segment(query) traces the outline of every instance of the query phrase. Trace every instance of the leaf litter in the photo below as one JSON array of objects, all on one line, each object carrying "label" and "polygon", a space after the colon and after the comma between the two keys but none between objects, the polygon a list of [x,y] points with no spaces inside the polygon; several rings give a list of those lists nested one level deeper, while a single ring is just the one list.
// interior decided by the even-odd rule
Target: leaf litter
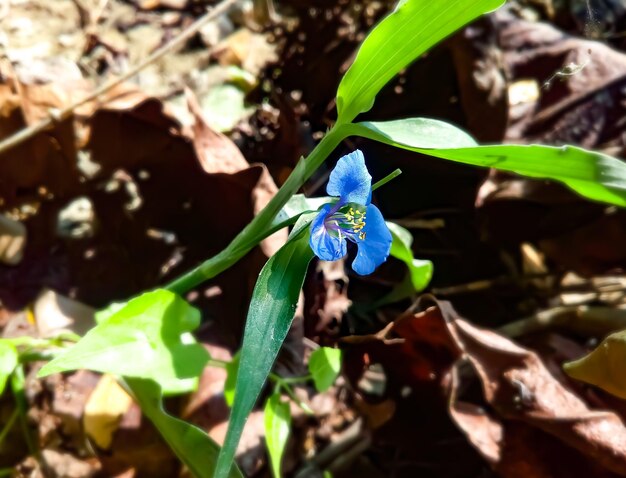
[{"label": "leaf litter", "polygon": [[[404,265],[392,261],[366,281],[353,276],[340,264],[314,264],[304,287],[302,305],[279,363],[280,374],[302,374],[308,341],[343,347],[345,380],[320,396],[309,386],[298,391],[315,406],[316,416],[296,415],[284,469],[300,477],[306,460],[339,476],[477,476],[625,476],[624,407],[601,392],[573,382],[560,372],[561,362],[578,358],[603,332],[560,322],[553,328],[534,320],[533,334],[516,334],[515,342],[493,330],[564,304],[588,307],[617,330],[622,302],[617,267],[623,267],[623,214],[581,201],[555,184],[480,172],[357,140],[379,177],[400,166],[405,173],[376,196],[387,216],[413,223],[414,253],[435,263],[434,289],[472,321],[463,319],[444,302],[421,313],[403,312],[409,301],[366,312],[353,305],[383,297],[405,276]],[[11,237],[2,254],[12,266],[0,266],[0,319],[4,336],[43,333],[48,316],[39,314],[34,325],[27,312],[44,289],[95,309],[162,284],[219,250],[263,207],[332,120],[334,91],[362,35],[389,6],[386,2],[289,4],[263,12],[244,2],[180,49],[142,71],[134,80],[77,109],[75,114],[0,156],[0,193],[3,221],[26,229],[4,228],[0,238]],[[514,2],[513,8],[475,23],[413,65],[382,91],[370,117],[380,120],[400,116],[434,116],[452,120],[483,141],[568,142],[623,155],[621,83],[622,39],[595,34],[621,25],[624,17],[606,3],[591,31],[578,10],[550,2]],[[194,1],[101,2],[60,0],[56,2],[10,2],[0,41],[8,57],[0,62],[0,136],[5,137],[83,97],[105,79],[121,73],[173,37],[201,13]],[[27,381],[31,411],[47,464],[60,476],[178,476],[179,465],[135,404],[112,416],[115,429],[106,454],[79,429],[100,378],[93,373]],[[238,265],[189,294],[188,299],[203,311],[204,321],[197,335],[215,357],[230,357],[239,344],[252,287],[263,262],[286,240],[284,231],[266,240]],[[228,412],[220,392],[225,378],[221,369],[207,368],[194,396],[168,401],[168,410],[192,419],[218,438]],[[249,476],[266,476],[261,416],[257,410],[239,457]],[[24,476],[38,467],[13,429],[0,452],[2,467],[18,464]],[[308,194],[320,193],[332,164],[304,187]],[[0,402],[0,418],[9,415],[12,402],[5,394]],[[515,84],[525,88],[513,103],[507,95]],[[596,277],[612,271],[614,284]],[[574,35],[592,32],[594,37],[580,41]],[[522,20],[538,16],[551,24]]]}]

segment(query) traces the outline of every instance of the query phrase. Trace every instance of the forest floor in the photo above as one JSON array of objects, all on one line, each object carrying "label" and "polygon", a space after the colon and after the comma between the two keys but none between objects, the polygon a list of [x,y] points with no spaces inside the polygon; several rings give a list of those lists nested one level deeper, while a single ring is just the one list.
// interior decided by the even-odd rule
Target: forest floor
[{"label": "forest floor", "polygon": [[[344,349],[343,375],[327,393],[300,386],[297,392],[315,413],[309,415],[295,409],[292,433],[283,465],[286,477],[321,477],[326,470],[336,477],[509,478],[626,476],[625,403],[601,390],[574,381],[562,371],[562,362],[582,357],[608,333],[626,328],[626,212],[582,199],[561,185],[448,162],[353,138],[338,148],[331,161],[359,147],[364,153],[373,177],[380,178],[400,167],[404,173],[373,196],[386,217],[411,230],[415,257],[432,261],[435,273],[425,295],[374,308],[366,306],[404,281],[405,264],[390,258],[373,276],[357,277],[343,261],[311,264],[295,320],[276,367],[281,375],[304,375],[309,352],[321,344]],[[0,329],[3,337],[45,337],[64,328],[81,334],[93,326],[93,311],[165,283],[223,249],[269,199],[335,120],[335,90],[366,33],[393,5],[379,0],[240,0],[185,41],[123,82],[79,106],[27,141],[0,154]],[[470,25],[421,58],[385,87],[364,119],[382,120],[418,116],[442,119],[463,128],[481,142],[572,144],[624,158],[626,143],[626,3],[615,0],[518,0]],[[0,0],[0,138],[5,138],[85,98],[188,30],[211,4],[197,0]],[[111,378],[87,371],[36,379],[37,365],[26,369],[27,432],[11,420],[16,404],[8,392],[0,400],[0,469],[26,477],[173,477],[187,473],[153,427]],[[215,358],[228,361],[238,349],[254,283],[264,262],[285,240],[284,231],[266,240],[235,266],[185,297],[204,314],[197,336]],[[219,442],[224,437],[228,412],[223,393],[226,371],[208,367],[193,395],[168,399],[168,410],[200,426]],[[269,477],[261,410],[252,413],[237,455],[242,470],[249,477]],[[302,189],[308,195],[323,195],[331,164],[323,166]]]}]

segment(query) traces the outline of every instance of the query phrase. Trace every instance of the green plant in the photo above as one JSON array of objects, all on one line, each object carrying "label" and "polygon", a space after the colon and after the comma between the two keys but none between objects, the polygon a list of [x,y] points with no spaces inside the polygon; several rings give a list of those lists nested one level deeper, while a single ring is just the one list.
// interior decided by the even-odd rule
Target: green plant
[{"label": "green plant", "polygon": [[[380,89],[402,69],[444,38],[473,19],[500,6],[503,0],[403,0],[365,39],[354,62],[339,85],[337,96],[338,120],[307,158],[302,158],[291,175],[272,200],[236,237],[224,250],[160,290],[148,292],[99,315],[99,324],[72,347],[63,350],[40,372],[40,376],[85,367],[118,375],[185,465],[199,477],[242,476],[236,466],[232,466],[234,454],[247,417],[254,406],[269,376],[276,386],[265,406],[269,448],[275,474],[280,474],[280,459],[289,429],[289,408],[281,397],[283,392],[296,401],[289,381],[271,373],[275,359],[290,327],[301,286],[313,254],[309,245],[310,223],[317,216],[320,203],[295,194],[304,183],[346,137],[358,136],[444,159],[482,167],[491,167],[532,177],[548,178],[561,182],[588,199],[626,206],[626,166],[615,158],[571,146],[563,147],[503,145],[480,146],[464,132],[449,124],[432,119],[413,118],[384,122],[354,122],[356,117],[371,108]],[[236,361],[226,365],[211,359],[195,341],[191,333],[199,322],[199,312],[178,296],[229,268],[266,237],[285,226],[293,226],[288,241],[263,267],[255,288],[247,319],[242,348]],[[232,410],[226,439],[221,450],[203,431],[165,413],[161,405],[162,395],[191,390],[204,365],[226,366],[229,370],[228,393],[232,400]],[[411,253],[410,234],[393,224],[391,254],[405,262],[408,267],[406,284],[384,300],[395,300],[425,288],[432,273],[432,264],[416,260]],[[297,378],[300,382],[312,379],[319,390],[325,389],[335,379],[340,361],[339,352],[323,350],[310,357],[311,376]],[[15,372],[15,352],[6,344],[0,351],[0,378]],[[133,365],[127,358],[138,356],[149,358]]]}]

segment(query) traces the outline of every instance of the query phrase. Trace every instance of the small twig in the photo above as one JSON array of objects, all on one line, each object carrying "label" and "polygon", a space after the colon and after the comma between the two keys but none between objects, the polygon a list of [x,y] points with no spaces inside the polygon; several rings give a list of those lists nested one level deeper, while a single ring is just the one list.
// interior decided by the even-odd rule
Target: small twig
[{"label": "small twig", "polygon": [[388,336],[397,324],[397,321],[392,321],[384,326],[384,328],[374,334],[364,335],[354,335],[342,337],[340,340],[341,343],[345,343],[353,345],[375,342],[381,342],[386,345],[398,344],[399,343],[404,343],[404,338],[388,338]]},{"label": "small twig", "polygon": [[111,89],[134,76],[146,67],[171,51],[182,45],[193,36],[207,23],[225,12],[240,0],[224,0],[192,24],[169,42],[155,51],[142,62],[133,67],[120,77],[109,81],[97,89],[91,94],[52,114],[45,119],[35,124],[21,130],[0,142],[0,154],[14,147],[55,124],[69,118],[77,108],[97,98]]},{"label": "small twig", "polygon": [[310,476],[319,476],[321,470],[338,468],[354,460],[355,456],[366,450],[371,444],[371,438],[368,432],[364,430],[363,420],[359,418],[337,436],[328,446],[313,457],[302,467],[295,474],[295,478],[304,478]]},{"label": "small twig", "polygon": [[609,307],[576,305],[578,306],[561,306],[546,310],[524,319],[507,324],[499,328],[498,332],[506,336],[513,338],[548,329],[562,328],[588,336],[603,337],[617,330],[626,329],[626,310]]},{"label": "small twig", "polygon": [[522,285],[537,279],[543,279],[553,277],[553,274],[541,272],[543,273],[537,273],[529,274],[519,277],[500,276],[493,279],[480,280],[458,285],[432,289],[432,293],[437,296],[445,296],[469,293],[486,290],[498,286],[503,286]]}]

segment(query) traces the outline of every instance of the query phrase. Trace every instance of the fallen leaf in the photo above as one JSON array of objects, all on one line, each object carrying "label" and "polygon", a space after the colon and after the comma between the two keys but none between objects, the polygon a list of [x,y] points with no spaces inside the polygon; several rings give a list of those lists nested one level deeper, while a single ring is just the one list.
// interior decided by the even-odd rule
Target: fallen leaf
[{"label": "fallen leaf", "polygon": [[33,304],[33,311],[38,331],[42,337],[51,337],[65,331],[71,331],[82,336],[95,325],[94,317],[95,309],[80,302],[61,295],[50,289],[43,289]]},{"label": "fallen leaf", "polygon": [[247,71],[258,77],[264,67],[270,63],[274,62],[278,59],[275,49],[275,45],[270,44],[266,35],[253,32],[248,29],[243,28],[230,35],[217,45],[212,54],[222,65],[236,65],[240,66]]},{"label": "fallen leaf", "polygon": [[194,118],[194,122],[191,128],[192,132],[192,139],[195,151],[204,171],[208,173],[236,173],[250,166],[235,144],[225,135],[212,129],[205,120],[201,109],[196,98],[190,89],[186,89],[185,92],[188,107]]},{"label": "fallen leaf", "polygon": [[626,357],[626,331],[621,331],[612,334],[605,338],[592,352],[577,360],[564,364],[564,369],[571,377],[597,386],[621,398],[626,399],[626,377],[624,373],[624,365]]},{"label": "fallen leaf", "polygon": [[103,375],[98,384],[91,394],[85,406],[83,421],[85,432],[100,448],[106,450],[110,448],[114,434],[121,419],[131,406],[132,399],[124,389],[122,389],[115,378],[108,374]]},{"label": "fallen leaf", "polygon": [[433,313],[440,314],[454,342],[466,355],[479,375],[486,401],[505,419],[520,420],[553,436],[620,476],[626,476],[626,429],[620,418],[613,412],[591,410],[582,400],[569,390],[550,373],[537,354],[492,331],[479,328],[460,318],[448,302],[437,301],[438,308]]},{"label": "fallen leaf", "polygon": [[[265,165],[259,163],[251,166],[231,139],[225,135],[212,129],[204,118],[199,104],[192,91],[186,88],[186,95],[188,107],[194,118],[194,123],[192,127],[192,140],[196,154],[204,171],[210,174],[222,173],[227,174],[233,174],[252,167],[261,168],[261,173],[257,183],[252,192],[252,198],[254,213],[258,214],[269,202],[278,190]],[[283,230],[275,233],[261,242],[261,248],[269,258],[284,244],[287,238],[287,231]]]},{"label": "fallen leaf", "polygon": [[[67,196],[79,188],[79,174],[76,165],[76,150],[73,123],[73,118],[55,123],[51,128],[38,134],[10,149],[0,153],[0,197],[4,206],[14,206],[23,200],[23,196],[28,197],[37,196],[37,188],[44,187],[56,196]],[[50,112],[68,105],[72,97],[59,85],[24,85],[15,80],[15,88],[5,84],[0,84],[0,137],[6,138],[50,115]],[[29,167],[23,167],[23,158],[29,158]]]}]

